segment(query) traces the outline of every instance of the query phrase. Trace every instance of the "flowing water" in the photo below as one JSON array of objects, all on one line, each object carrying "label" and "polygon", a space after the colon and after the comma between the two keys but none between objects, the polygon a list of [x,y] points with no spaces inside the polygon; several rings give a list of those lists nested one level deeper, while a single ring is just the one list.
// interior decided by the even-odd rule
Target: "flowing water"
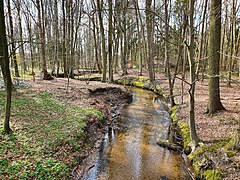
[{"label": "flowing water", "polygon": [[151,92],[135,88],[133,88],[133,102],[124,110],[122,118],[117,121],[119,129],[115,130],[111,129],[106,135],[100,146],[96,163],[87,173],[84,178],[86,180],[148,180],[174,179],[178,179],[182,180],[186,179],[190,179],[185,172],[181,157],[177,154],[173,152],[160,147],[155,143],[160,139],[165,139],[167,138],[169,123],[169,115],[166,109],[159,99],[158,101],[155,94]]}]

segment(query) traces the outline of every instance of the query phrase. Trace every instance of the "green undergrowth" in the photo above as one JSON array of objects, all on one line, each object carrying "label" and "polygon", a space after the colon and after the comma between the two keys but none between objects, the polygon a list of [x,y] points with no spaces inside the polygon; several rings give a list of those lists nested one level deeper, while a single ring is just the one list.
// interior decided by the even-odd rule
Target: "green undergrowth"
[{"label": "green undergrowth", "polygon": [[[70,104],[64,103],[51,98],[50,94],[43,92],[39,94],[30,91],[22,93],[14,93],[12,100],[12,115],[10,120],[13,133],[9,135],[4,134],[3,128],[0,131],[0,179],[70,179],[70,168],[77,164],[76,154],[81,151],[81,143],[85,135],[85,128],[87,124],[87,120],[94,118],[100,120],[104,119],[101,112],[97,110],[89,108],[79,108]],[[0,110],[1,114],[0,119],[0,126],[3,126],[5,99],[5,93],[0,91]]]},{"label": "green undergrowth", "polygon": [[[188,158],[191,160],[197,179],[218,180],[222,179],[224,176],[224,170],[219,167],[218,167],[213,163],[212,158],[217,158],[219,154],[219,149],[224,148],[228,142],[230,138],[225,138],[227,139],[224,139],[206,144],[202,144],[198,146],[195,150],[188,155]],[[178,126],[180,127],[183,138],[183,142],[185,151],[188,151],[190,147],[188,146],[191,142],[189,125],[186,122],[178,121]],[[228,157],[235,156],[234,152],[227,151],[229,152],[227,153]]]},{"label": "green undergrowth", "polygon": [[167,94],[156,82],[152,83],[151,83],[149,78],[143,77],[139,77],[127,76],[122,78],[114,81],[119,84],[133,86],[148,90],[152,91],[163,98],[164,98],[167,102],[168,98],[166,94]]},{"label": "green undergrowth", "polygon": [[178,126],[180,127],[183,138],[184,149],[189,149],[189,146],[188,146],[191,141],[190,136],[190,131],[188,123],[182,122],[183,121],[178,121]]}]

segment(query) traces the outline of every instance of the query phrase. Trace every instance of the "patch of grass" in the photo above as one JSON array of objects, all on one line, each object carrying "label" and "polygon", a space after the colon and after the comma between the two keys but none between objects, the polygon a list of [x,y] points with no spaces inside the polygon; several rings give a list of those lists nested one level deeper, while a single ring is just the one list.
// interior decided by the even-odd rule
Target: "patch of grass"
[{"label": "patch of grass", "polygon": [[172,122],[177,122],[178,118],[177,113],[177,106],[176,105],[172,107],[171,110],[171,119],[174,121]]},{"label": "patch of grass", "polygon": [[183,122],[179,121],[178,122],[178,126],[180,127],[182,135],[184,140],[183,139],[184,144],[184,148],[188,148],[187,147],[191,141],[190,135],[190,131],[188,123]]},{"label": "patch of grass", "polygon": [[203,177],[208,180],[221,180],[223,178],[223,174],[221,170],[217,169],[213,169],[215,170],[207,170],[203,173]]},{"label": "patch of grass", "polygon": [[[229,138],[227,138],[220,141],[217,141],[210,144],[205,144],[201,146],[197,147],[195,151],[188,155],[188,157],[192,162],[192,164],[196,174],[200,177],[204,179],[211,179],[215,180],[222,179],[224,175],[224,170],[220,169],[221,168],[207,169],[202,169],[198,166],[201,165],[203,160],[206,159],[210,160],[213,156],[217,156],[219,152],[219,148],[223,148],[227,143],[229,140]],[[227,156],[230,157],[234,156],[237,153],[233,151],[234,152],[229,151],[228,153],[227,151]]]},{"label": "patch of grass", "polygon": [[[80,108],[56,100],[51,98],[50,94],[43,92],[39,94],[35,94],[30,91],[24,94],[16,93],[12,99],[12,107],[11,126],[13,130],[13,133],[9,135],[4,134],[1,128],[0,133],[0,179],[70,179],[69,171],[72,165],[77,163],[73,159],[69,160],[69,156],[74,157],[82,148],[80,144],[81,140],[85,137],[85,129],[88,119],[93,118],[97,119],[101,121],[103,117],[101,112],[95,109],[87,108]],[[1,112],[4,112],[5,106],[5,92],[0,91],[0,106]],[[0,118],[0,127],[3,126],[4,113],[1,113]]]}]

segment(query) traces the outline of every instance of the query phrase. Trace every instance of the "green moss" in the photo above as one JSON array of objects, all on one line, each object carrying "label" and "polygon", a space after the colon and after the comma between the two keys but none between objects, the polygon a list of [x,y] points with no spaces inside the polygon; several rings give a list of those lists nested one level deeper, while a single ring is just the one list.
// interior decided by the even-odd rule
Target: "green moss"
[{"label": "green moss", "polygon": [[[227,138],[220,141],[217,141],[210,145],[206,145],[198,146],[195,151],[191,153],[188,157],[193,163],[192,164],[196,174],[198,174],[198,176],[202,177],[205,179],[214,179],[212,180],[222,179],[223,175],[224,175],[222,170],[218,169],[213,169],[215,170],[210,169],[204,170],[199,170],[199,164],[201,164],[203,159],[208,159],[212,156],[216,155],[217,154],[220,147],[224,147],[224,146],[227,142],[229,138]],[[235,151],[229,151],[228,150],[227,155],[229,158],[234,156],[237,152]]]},{"label": "green moss", "polygon": [[190,136],[190,131],[188,123],[183,122],[179,121],[178,122],[178,126],[180,127],[182,135],[184,139],[184,148],[186,148],[191,141]]},{"label": "green moss", "polygon": [[202,173],[202,176],[207,180],[221,180],[223,178],[223,174],[221,170],[217,169],[213,170],[207,170]]},{"label": "green moss", "polygon": [[234,137],[232,138],[231,139],[224,147],[225,149],[230,150],[234,148],[235,142]]},{"label": "green moss", "polygon": [[177,106],[176,105],[172,107],[171,110],[171,118],[175,123],[178,119],[177,112]]},{"label": "green moss", "polygon": [[140,88],[144,87],[144,83],[140,81],[134,81],[133,84],[138,87],[142,87]]},{"label": "green moss", "polygon": [[226,153],[228,158],[230,158],[236,155],[237,153],[237,151],[227,151]]},{"label": "green moss", "polygon": [[197,176],[200,175],[200,170],[199,170],[197,161],[193,161],[192,165],[195,173]]},{"label": "green moss", "polygon": [[157,85],[151,83],[149,78],[142,77],[138,77],[128,76],[117,80],[115,80],[116,83],[126,85],[134,86],[145,89],[152,91],[158,95],[162,96],[163,98],[163,100],[167,101],[168,99],[166,94],[168,94],[167,90],[165,93],[159,85],[155,86]]},{"label": "green moss", "polygon": [[215,180],[222,179],[224,175],[222,171],[219,169],[214,169],[200,170],[199,168],[199,164],[201,164],[204,154],[203,156],[201,155],[201,156],[199,155],[205,153],[204,152],[200,150],[200,151],[192,153],[192,154],[188,156],[192,161],[193,162],[192,165],[194,169],[196,175],[201,179],[211,180]]}]

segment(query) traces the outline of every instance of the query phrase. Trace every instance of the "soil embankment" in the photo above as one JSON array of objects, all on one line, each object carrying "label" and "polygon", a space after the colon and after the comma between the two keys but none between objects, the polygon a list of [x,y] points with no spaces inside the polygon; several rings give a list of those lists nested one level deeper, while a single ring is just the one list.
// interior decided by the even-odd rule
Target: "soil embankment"
[{"label": "soil embankment", "polygon": [[[97,150],[99,145],[98,140],[101,140],[104,134],[108,129],[114,119],[120,117],[122,108],[128,104],[132,101],[132,94],[122,86],[112,84],[108,84],[94,81],[87,83],[84,81],[74,80],[70,80],[69,87],[67,88],[67,79],[58,78],[51,81],[38,81],[33,85],[33,89],[37,91],[45,91],[51,93],[53,97],[59,100],[63,101],[67,101],[74,105],[88,107],[100,110],[105,118],[101,121],[94,119],[90,118],[86,125],[85,132],[86,134],[81,152],[78,157],[78,165],[74,167],[71,173],[74,179],[79,179],[85,171],[87,171],[91,165],[94,157],[89,157],[90,154],[94,154]],[[68,88],[68,92],[66,91]]]},{"label": "soil embankment", "polygon": [[[82,170],[82,165],[87,156],[95,151],[99,147],[96,143],[99,138],[100,140],[111,124],[112,119],[121,115],[121,109],[131,101],[131,94],[123,87],[116,85],[105,84],[98,82],[93,82],[87,83],[83,81],[71,80],[70,78],[69,85],[67,79],[60,78],[47,81],[38,79],[35,82],[18,80],[15,84],[16,89],[13,93],[12,102],[12,107],[11,126],[13,133],[8,135],[1,131],[0,136],[1,149],[0,164],[1,168],[0,179],[19,179],[23,178],[30,179],[55,179],[69,179],[76,178]],[[0,109],[4,110],[5,100],[5,92],[3,88],[0,91]],[[0,115],[1,123],[3,123],[3,112]],[[17,169],[18,173],[15,173]]]},{"label": "soil embankment", "polygon": [[[196,173],[202,178],[212,179],[210,178],[231,179],[235,179],[240,176],[239,165],[240,161],[239,150],[226,148],[233,137],[240,123],[240,113],[238,109],[240,103],[239,92],[240,88],[239,83],[240,82],[239,77],[234,77],[234,79],[231,86],[226,86],[227,82],[222,78],[220,82],[221,100],[227,111],[220,111],[212,116],[208,116],[206,113],[208,101],[208,82],[206,79],[196,82],[195,103],[195,120],[197,133],[202,142],[200,146],[192,153],[188,156],[195,169]],[[189,96],[188,92],[189,86],[178,79],[176,79],[174,89],[174,97],[178,107],[172,115],[178,122],[184,137],[184,146],[188,145],[190,141],[188,123],[188,111],[189,107],[188,102]],[[149,84],[146,80],[146,72],[144,77],[136,78],[127,76],[120,80],[122,84],[127,84],[145,88],[149,88]],[[168,79],[162,75],[158,74],[156,75],[157,81],[157,87],[159,86],[166,98],[167,97],[168,91]]]}]

